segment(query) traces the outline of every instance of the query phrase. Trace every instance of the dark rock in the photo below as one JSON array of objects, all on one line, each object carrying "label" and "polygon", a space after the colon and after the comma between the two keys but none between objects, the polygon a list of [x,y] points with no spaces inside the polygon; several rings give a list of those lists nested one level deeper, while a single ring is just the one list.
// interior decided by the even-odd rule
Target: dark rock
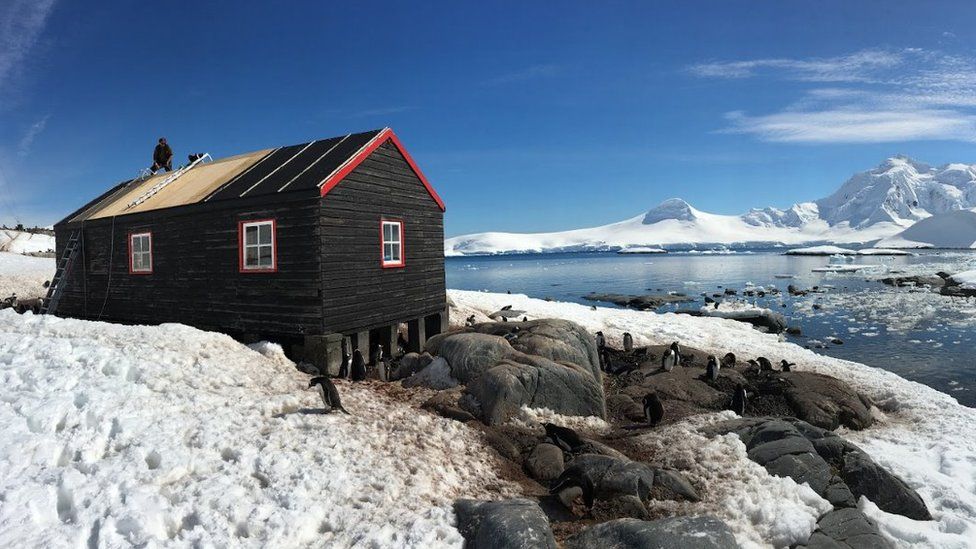
[{"label": "dark rock", "polygon": [[932,516],[920,496],[902,480],[877,464],[862,450],[848,452],[844,455],[839,474],[856,497],[865,496],[884,511],[923,521],[932,520]]},{"label": "dark rock", "polygon": [[789,326],[786,330],[787,334],[792,335],[798,336],[802,335],[802,330],[800,327],[796,326]]},{"label": "dark rock", "polygon": [[857,393],[845,383],[835,378],[817,373],[801,371],[779,376],[780,380],[783,384],[783,394],[787,403],[798,418],[818,427],[832,430],[842,425],[855,430],[860,430],[872,425],[873,419],[869,410],[870,400]]},{"label": "dark rock", "polygon": [[707,516],[694,516],[690,517],[678,517],[647,521],[628,518],[619,519],[592,526],[566,541],[565,545],[566,549],[601,549],[605,548],[624,549],[664,548],[731,549],[739,547],[729,527],[719,519]]},{"label": "dark rock", "polygon": [[480,333],[465,332],[449,334],[445,337],[437,340],[428,341],[427,348],[432,354],[445,358],[450,365],[452,376],[464,385],[481,376],[490,368],[495,366],[504,359],[515,354],[509,342],[502,337]]},{"label": "dark rock", "polygon": [[563,473],[568,476],[580,476],[587,479],[594,488],[594,498],[600,500],[611,500],[624,496],[636,496],[642,501],[647,501],[654,489],[656,495],[671,499],[685,499],[693,501],[699,501],[698,494],[688,481],[675,471],[654,468],[646,463],[632,461],[624,457],[614,457],[592,454],[582,454],[571,461]]},{"label": "dark rock", "polygon": [[606,403],[609,416],[617,419],[625,419],[630,421],[641,422],[645,420],[642,406],[636,402],[633,398],[625,394],[617,394],[606,397]]},{"label": "dark rock", "polygon": [[553,444],[545,443],[541,443],[536,446],[525,460],[524,466],[529,475],[536,480],[545,481],[549,481],[558,478],[563,471],[565,466],[563,453],[561,449]]},{"label": "dark rock", "polygon": [[557,545],[554,538],[547,518],[537,503],[531,500],[520,498],[500,501],[483,501],[464,499],[455,502],[454,509],[458,519],[458,530],[465,539],[465,547],[469,549],[533,549],[537,548],[556,549]]},{"label": "dark rock", "polygon": [[433,357],[427,352],[420,354],[412,352],[406,354],[400,358],[399,363],[390,375],[390,380],[394,381],[408,378],[421,370],[427,366],[433,361]]},{"label": "dark rock", "polygon": [[641,499],[635,496],[627,495],[614,498],[615,499],[605,501],[600,499],[594,503],[591,513],[596,520],[609,520],[621,518],[630,518],[644,520],[650,519],[650,515],[645,505]]},{"label": "dark rock", "polygon": [[582,297],[587,300],[613,303],[620,306],[641,310],[649,310],[656,309],[666,304],[692,302],[695,300],[685,295],[665,294],[633,295],[606,293],[591,293]]},{"label": "dark rock", "polygon": [[881,535],[875,523],[866,517],[861,511],[851,508],[845,508],[830,512],[819,519],[817,529],[811,536],[807,543],[797,546],[808,549],[891,549],[892,545]]}]

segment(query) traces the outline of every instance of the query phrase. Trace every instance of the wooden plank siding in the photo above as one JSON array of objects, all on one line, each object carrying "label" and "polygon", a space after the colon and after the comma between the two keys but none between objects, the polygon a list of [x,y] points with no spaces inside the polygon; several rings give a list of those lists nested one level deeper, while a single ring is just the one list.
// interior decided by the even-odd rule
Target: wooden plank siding
[{"label": "wooden plank siding", "polygon": [[[321,334],[322,308],[320,293],[320,265],[317,250],[319,223],[319,198],[307,196],[303,199],[248,205],[224,203],[222,208],[176,208],[85,223],[83,247],[70,275],[56,315],[130,323],[153,324],[176,322],[235,335],[252,334],[274,338]],[[239,273],[238,221],[267,218],[276,219],[277,273]],[[128,234],[144,230],[152,232],[153,271],[149,274],[129,274]],[[59,255],[72,227],[58,226],[56,232]]]},{"label": "wooden plank siding", "polygon": [[[379,147],[322,199],[320,231],[324,332],[349,334],[409,320],[428,314],[445,311],[446,305],[443,239],[443,213],[398,150],[389,141]],[[384,217],[404,222],[404,267],[383,269],[381,265],[381,221]]]}]

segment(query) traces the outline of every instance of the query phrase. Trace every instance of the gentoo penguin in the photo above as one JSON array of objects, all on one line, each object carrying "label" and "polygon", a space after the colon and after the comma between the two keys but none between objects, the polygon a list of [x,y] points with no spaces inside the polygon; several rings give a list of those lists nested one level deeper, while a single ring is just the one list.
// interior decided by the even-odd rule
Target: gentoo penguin
[{"label": "gentoo penguin", "polygon": [[745,389],[742,385],[738,385],[732,397],[731,408],[734,412],[740,416],[744,416],[747,399],[747,394]]},{"label": "gentoo penguin", "polygon": [[597,348],[599,364],[602,371],[608,371],[610,364],[609,366],[608,354],[606,350],[606,340],[602,331],[596,331],[595,337]]},{"label": "gentoo penguin", "polygon": [[643,408],[645,418],[649,426],[655,426],[663,419],[664,413],[663,405],[655,392],[650,392],[643,397]]},{"label": "gentoo penguin", "polygon": [[550,491],[551,494],[556,495],[559,500],[566,508],[573,509],[573,504],[577,498],[582,497],[584,505],[588,509],[592,508],[594,497],[594,491],[592,483],[588,477],[573,469],[567,469],[557,480]]},{"label": "gentoo penguin", "polygon": [[680,363],[680,351],[677,342],[673,342],[670,346],[664,353],[661,360],[661,366],[663,370],[670,371]]},{"label": "gentoo penguin", "polygon": [[347,341],[344,337],[341,343],[341,347],[342,361],[339,368],[338,378],[346,379],[349,375],[351,357],[348,351],[347,345]]},{"label": "gentoo penguin", "polygon": [[572,452],[585,444],[579,435],[571,429],[564,427],[555,425],[551,423],[544,423],[543,426],[545,430],[547,439],[553,444],[568,452]]},{"label": "gentoo penguin", "polygon": [[353,351],[351,370],[351,377],[352,381],[362,381],[366,379],[366,364],[363,356],[358,348]]},{"label": "gentoo penguin", "polygon": [[753,368],[758,371],[761,368],[759,363],[755,360],[754,359],[750,359],[746,362],[749,364],[750,368]]},{"label": "gentoo penguin", "polygon": [[760,356],[756,359],[760,367],[760,371],[773,371],[772,363],[765,357]]},{"label": "gentoo penguin", "polygon": [[476,316],[473,314],[466,318],[466,320],[465,325],[469,327],[474,325],[476,322]]},{"label": "gentoo penguin", "polygon": [[337,389],[328,377],[324,376],[319,376],[311,379],[307,388],[311,388],[317,385],[319,386],[326,413],[338,410],[348,415],[350,413],[343,408]]},{"label": "gentoo penguin", "polygon": [[734,368],[736,361],[736,357],[734,353],[728,352],[722,359],[720,365],[724,368]]},{"label": "gentoo penguin", "polygon": [[706,374],[706,378],[711,381],[715,381],[718,379],[719,375],[720,366],[717,359],[714,355],[709,355],[707,359]]},{"label": "gentoo penguin", "polygon": [[386,359],[382,345],[377,345],[375,360],[375,365],[378,375],[380,381],[388,381],[389,374],[388,367],[388,360]]},{"label": "gentoo penguin", "polygon": [[796,365],[795,363],[791,363],[784,359],[782,360],[781,361],[781,370],[784,372],[791,372],[792,367]]},{"label": "gentoo penguin", "polygon": [[628,332],[623,333],[623,347],[625,352],[629,353],[633,351],[633,336]]}]

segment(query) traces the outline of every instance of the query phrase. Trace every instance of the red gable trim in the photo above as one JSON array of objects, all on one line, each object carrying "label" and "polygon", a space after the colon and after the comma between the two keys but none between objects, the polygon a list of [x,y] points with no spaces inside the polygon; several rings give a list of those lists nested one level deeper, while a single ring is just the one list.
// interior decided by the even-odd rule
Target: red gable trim
[{"label": "red gable trim", "polygon": [[412,170],[421,181],[428,192],[443,212],[446,208],[444,203],[402,144],[392,129],[386,128],[368,143],[349,160],[341,166],[322,183],[320,196],[325,196],[373,152],[386,141],[390,141],[405,159]]}]

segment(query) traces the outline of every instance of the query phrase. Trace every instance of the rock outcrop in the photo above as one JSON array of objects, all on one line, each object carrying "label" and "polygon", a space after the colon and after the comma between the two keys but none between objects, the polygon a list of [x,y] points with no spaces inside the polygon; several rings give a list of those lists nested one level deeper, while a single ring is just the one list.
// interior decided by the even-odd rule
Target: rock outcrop
[{"label": "rock outcrop", "polygon": [[458,530],[465,539],[465,548],[470,549],[556,549],[557,545],[552,533],[547,517],[537,503],[531,500],[520,498],[500,501],[484,501],[465,499],[455,501],[454,510],[458,519]]},{"label": "rock outcrop", "polygon": [[595,549],[611,547],[617,549],[670,548],[693,547],[697,549],[733,549],[739,546],[727,525],[717,518],[706,516],[695,516],[691,517],[678,517],[647,521],[628,518],[614,520],[593,526],[568,540],[565,544],[566,549]]}]

